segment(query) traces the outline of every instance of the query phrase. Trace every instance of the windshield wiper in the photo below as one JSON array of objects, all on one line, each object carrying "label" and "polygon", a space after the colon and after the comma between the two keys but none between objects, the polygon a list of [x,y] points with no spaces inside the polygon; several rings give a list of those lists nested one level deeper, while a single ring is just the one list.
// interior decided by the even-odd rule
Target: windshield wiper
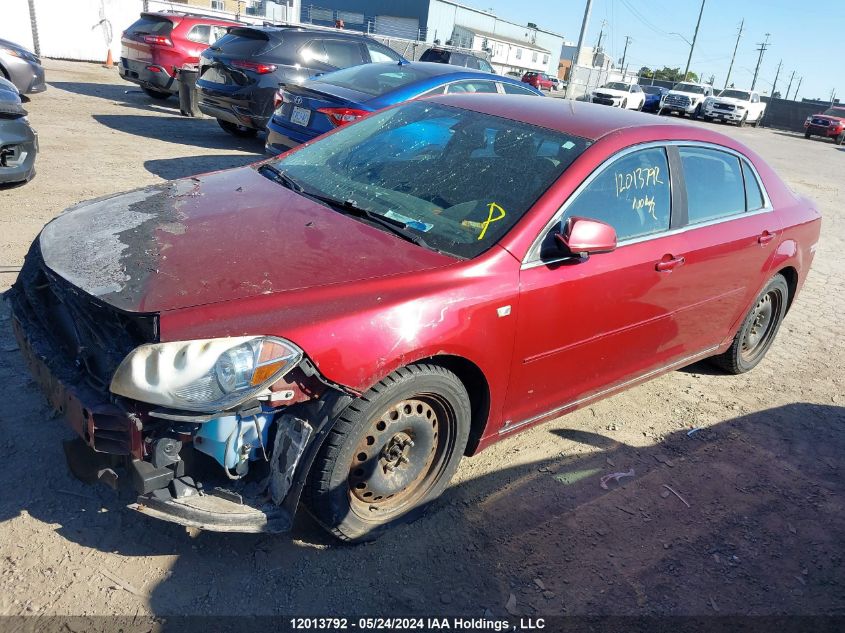
[{"label": "windshield wiper", "polygon": [[306,190],[300,183],[283,171],[270,164],[266,164],[259,167],[259,172],[276,182],[304,196],[329,206],[343,213],[365,219],[386,229],[407,241],[431,250],[437,250],[432,247],[421,237],[410,231],[407,223],[371,211],[360,207],[351,199],[343,200],[319,193]]}]

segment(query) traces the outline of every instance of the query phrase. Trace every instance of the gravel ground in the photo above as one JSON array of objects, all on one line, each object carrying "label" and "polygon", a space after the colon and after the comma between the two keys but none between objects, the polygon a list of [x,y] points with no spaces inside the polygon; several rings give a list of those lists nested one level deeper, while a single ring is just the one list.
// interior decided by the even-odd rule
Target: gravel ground
[{"label": "gravel ground", "polygon": [[[720,128],[764,155],[795,189],[816,199],[825,218],[814,269],[767,358],[750,374],[731,378],[699,363],[502,442],[462,464],[454,485],[426,517],[368,546],[338,546],[301,512],[291,536],[201,534],[194,539],[177,526],[150,520],[124,508],[130,497],[73,480],[65,465],[60,442],[72,435],[49,411],[26,370],[13,340],[6,306],[0,312],[0,615],[27,614],[165,616],[169,614],[459,614],[463,615],[642,614],[845,614],[845,486],[842,469],[845,440],[843,337],[845,329],[843,180],[845,152],[831,143],[766,129]],[[47,61],[48,90],[26,104],[41,143],[37,178],[26,186],[0,190],[0,266],[18,266],[40,227],[64,208],[82,200],[190,174],[245,164],[261,157],[262,140],[234,140],[209,120],[180,118],[175,101],[156,103],[100,66]],[[601,489],[600,476],[633,468],[635,475]],[[12,284],[15,274],[0,273],[0,291]]]}]

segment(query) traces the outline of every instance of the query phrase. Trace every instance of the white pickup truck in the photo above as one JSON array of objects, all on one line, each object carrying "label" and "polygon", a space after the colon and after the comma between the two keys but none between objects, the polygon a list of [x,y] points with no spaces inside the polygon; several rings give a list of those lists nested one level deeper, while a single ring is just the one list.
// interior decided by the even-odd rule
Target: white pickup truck
[{"label": "white pickup truck", "polygon": [[706,98],[713,96],[713,87],[707,84],[701,84],[690,82],[682,82],[675,85],[661,100],[659,113],[663,114],[672,112],[676,112],[682,116],[686,114],[696,118],[700,117],[703,107],[703,103]]},{"label": "white pickup truck", "polygon": [[740,127],[747,123],[757,127],[762,119],[765,111],[765,104],[760,99],[759,93],[750,90],[726,89],[721,92],[718,97],[712,97],[705,100],[703,115],[704,119],[735,122]]}]

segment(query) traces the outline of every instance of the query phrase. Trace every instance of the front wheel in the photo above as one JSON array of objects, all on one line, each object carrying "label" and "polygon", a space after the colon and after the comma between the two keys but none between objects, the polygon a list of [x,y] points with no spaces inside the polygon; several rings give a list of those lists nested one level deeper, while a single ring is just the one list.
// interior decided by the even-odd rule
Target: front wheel
[{"label": "front wheel", "polygon": [[806,131],[804,135],[805,140],[806,139],[808,139],[812,136],[811,135],[809,131]]},{"label": "front wheel", "polygon": [[627,99],[623,99],[623,100],[621,104],[621,108],[623,109],[627,109]]},{"label": "front wheel", "polygon": [[747,122],[747,114],[744,114],[743,116],[737,124],[738,127],[744,127],[746,122]]},{"label": "front wheel", "polygon": [[711,359],[715,364],[731,374],[741,374],[753,369],[764,357],[771,345],[778,331],[786,312],[789,295],[788,285],[782,275],[777,274],[769,282],[756,299],[734,338],[730,348],[723,353]]},{"label": "front wheel", "polygon": [[258,131],[257,129],[247,127],[247,126],[236,124],[221,119],[217,119],[218,123],[223,130],[232,135],[238,137],[253,137],[257,135]]},{"label": "front wheel", "polygon": [[845,143],[845,131],[842,131],[835,139],[835,144],[841,146]]},{"label": "front wheel", "polygon": [[350,404],[338,418],[321,449],[309,474],[304,497],[305,505],[320,524],[342,541],[373,541],[390,527],[416,519],[421,515],[426,505],[441,494],[454,474],[466,446],[470,424],[471,407],[466,389],[456,375],[443,367],[427,364],[414,364],[394,372]]},{"label": "front wheel", "polygon": [[696,119],[700,118],[702,110],[702,108],[700,104],[694,109],[694,110],[692,114],[692,119]]}]

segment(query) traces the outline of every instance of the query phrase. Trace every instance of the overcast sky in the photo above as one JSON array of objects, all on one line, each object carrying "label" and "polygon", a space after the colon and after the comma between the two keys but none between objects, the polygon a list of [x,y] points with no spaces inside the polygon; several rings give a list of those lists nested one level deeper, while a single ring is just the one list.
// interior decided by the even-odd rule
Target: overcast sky
[{"label": "overcast sky", "polygon": [[[845,24],[845,0],[705,0],[704,12],[690,70],[708,78],[714,74],[716,88],[724,85],[740,22],[745,17],[745,25],[730,80],[738,87],[750,87],[758,56],[757,48],[768,32],[770,45],[764,55],[756,88],[770,94],[779,62],[784,61],[776,87],[783,94],[794,70],[795,76],[790,95],[795,91],[799,77],[803,76],[799,97],[828,99],[833,88],[839,98],[845,101],[845,72],[841,66]],[[700,0],[594,0],[586,43],[594,46],[604,21],[604,46],[617,62],[622,55],[626,35],[631,36],[626,64],[632,69],[643,67],[685,67],[690,47],[676,32],[691,42],[701,4]],[[540,26],[564,35],[567,40],[577,41],[587,0],[462,0],[475,8],[491,9],[499,16],[520,23],[535,22]]]}]

